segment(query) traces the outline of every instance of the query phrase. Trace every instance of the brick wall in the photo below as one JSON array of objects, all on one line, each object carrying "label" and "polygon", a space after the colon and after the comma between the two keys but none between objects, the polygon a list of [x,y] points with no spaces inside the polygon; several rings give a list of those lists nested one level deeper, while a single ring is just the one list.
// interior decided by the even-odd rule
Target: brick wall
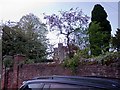
[{"label": "brick wall", "polygon": [[[62,65],[57,63],[53,63],[47,64],[48,63],[33,64],[29,64],[23,65],[18,63],[13,63],[15,64],[12,71],[12,69],[7,70],[7,83],[8,87],[7,85],[8,90],[10,89],[8,88],[15,88],[19,87],[22,83],[23,81],[36,77],[42,76],[57,75],[67,75],[72,76],[70,75],[83,76],[98,76],[113,77],[120,78],[120,67],[113,66],[109,66],[95,65],[79,65],[77,69],[76,74],[75,74],[68,68],[63,67]],[[22,62],[23,60],[23,59],[20,55],[20,58],[18,57],[15,58],[15,62],[17,61],[17,62],[21,60]]]},{"label": "brick wall", "polygon": [[107,66],[95,65],[89,65],[79,66],[77,71],[75,75],[70,69],[66,68],[59,64],[48,64],[50,65],[46,64],[31,64],[29,65],[23,65],[23,66],[19,68],[18,84],[19,87],[21,85],[24,80],[26,80],[36,77],[42,76],[55,75],[67,75],[72,76],[70,75],[85,76],[98,76],[113,77],[120,78],[120,68]]}]

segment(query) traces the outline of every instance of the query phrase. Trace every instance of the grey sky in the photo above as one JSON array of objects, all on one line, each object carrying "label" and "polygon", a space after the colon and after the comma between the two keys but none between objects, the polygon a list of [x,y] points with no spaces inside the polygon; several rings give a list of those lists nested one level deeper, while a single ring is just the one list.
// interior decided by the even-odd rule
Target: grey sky
[{"label": "grey sky", "polygon": [[[104,8],[108,15],[108,20],[110,21],[112,29],[112,34],[114,34],[116,29],[117,27],[118,29],[118,0],[114,0],[114,2],[108,2],[113,0],[84,0],[84,2],[81,0],[75,0],[75,2],[72,1],[74,0],[64,0],[64,2],[59,0],[61,2],[57,2],[59,1],[57,0],[52,0],[52,2],[49,2],[49,0],[42,0],[44,1],[38,0],[0,0],[1,4],[0,2],[0,20],[4,22],[9,20],[12,21],[19,21],[22,16],[27,14],[32,13],[39,17],[42,21],[43,19],[43,18],[42,14],[44,13],[49,14],[58,13],[58,11],[63,10],[69,10],[70,8],[74,8],[78,7],[78,8],[83,10],[84,14],[86,14],[91,17],[91,12],[95,4],[101,4]],[[51,35],[52,34],[48,35],[51,36]],[[56,2],[54,1],[58,1]]]}]

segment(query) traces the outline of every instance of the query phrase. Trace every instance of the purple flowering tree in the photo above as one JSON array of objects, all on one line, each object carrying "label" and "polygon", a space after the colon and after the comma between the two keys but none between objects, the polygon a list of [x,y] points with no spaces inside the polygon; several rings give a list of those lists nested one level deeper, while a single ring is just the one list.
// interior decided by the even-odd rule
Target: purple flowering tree
[{"label": "purple flowering tree", "polygon": [[67,42],[66,42],[68,47],[69,53],[70,56],[70,40],[72,37],[72,35],[76,35],[74,33],[80,29],[82,28],[86,28],[88,24],[89,17],[82,12],[82,10],[77,9],[79,8],[74,9],[72,8],[68,11],[59,11],[59,15],[55,14],[49,15],[45,15],[44,13],[44,19],[46,19],[46,23],[49,25],[50,29],[50,31],[59,31],[59,35],[60,34],[66,35],[65,36],[67,40]]}]

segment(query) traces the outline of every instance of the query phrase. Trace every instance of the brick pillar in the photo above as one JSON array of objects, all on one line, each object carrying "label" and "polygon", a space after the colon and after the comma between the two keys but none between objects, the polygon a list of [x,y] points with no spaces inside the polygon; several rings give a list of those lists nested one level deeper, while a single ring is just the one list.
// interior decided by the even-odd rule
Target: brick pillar
[{"label": "brick pillar", "polygon": [[25,58],[25,56],[23,55],[14,55],[14,60],[13,73],[13,83],[12,81],[13,85],[12,83],[12,89],[17,90],[18,86],[18,82],[19,74],[19,66],[21,62],[24,62]]}]

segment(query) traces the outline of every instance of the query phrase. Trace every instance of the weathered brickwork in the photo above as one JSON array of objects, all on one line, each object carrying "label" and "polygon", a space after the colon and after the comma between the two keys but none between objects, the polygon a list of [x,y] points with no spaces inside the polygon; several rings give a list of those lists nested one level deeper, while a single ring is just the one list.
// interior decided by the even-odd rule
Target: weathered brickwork
[{"label": "weathered brickwork", "polygon": [[[85,76],[103,76],[107,77],[120,78],[120,68],[114,67],[105,66],[97,65],[91,65],[79,66],[77,71],[75,75],[70,69],[66,68],[59,64],[48,64],[50,65],[46,64],[32,64],[28,65],[24,65],[21,67],[19,67],[19,72],[16,73],[19,73],[17,77],[13,75],[13,71],[11,71],[13,70],[9,71],[8,76],[8,87],[12,88],[10,87],[14,85],[15,84],[12,82],[10,82],[16,79],[18,83],[18,88],[22,83],[23,81],[36,77],[42,76],[57,75],[67,75],[72,76],[70,75]],[[12,83],[13,85],[11,85]]]},{"label": "weathered brickwork", "polygon": [[[46,64],[48,63],[34,64],[28,64],[24,65],[16,63],[18,64],[16,66],[15,64],[13,70],[11,69],[7,70],[7,82],[6,80],[7,84],[7,87],[10,88],[15,88],[19,87],[22,83],[23,81],[36,77],[42,76],[57,75],[67,75],[72,76],[70,75],[83,76],[102,76],[107,77],[120,78],[120,67],[113,66],[93,65],[79,65],[77,69],[76,74],[75,74],[68,68],[63,67],[63,65],[61,64],[56,63],[52,63]],[[16,59],[19,60],[19,58]]]}]

